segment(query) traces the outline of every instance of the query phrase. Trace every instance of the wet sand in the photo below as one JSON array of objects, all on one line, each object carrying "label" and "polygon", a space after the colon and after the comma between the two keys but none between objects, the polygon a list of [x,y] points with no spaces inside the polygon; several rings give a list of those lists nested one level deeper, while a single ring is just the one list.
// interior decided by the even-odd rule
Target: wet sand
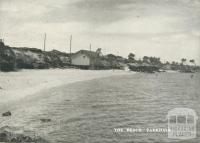
[{"label": "wet sand", "polygon": [[0,72],[0,104],[7,103],[11,101],[16,101],[29,96],[33,95],[42,90],[46,90],[55,87],[79,81],[91,80],[93,79],[112,76],[119,75],[133,74],[133,72],[129,72],[120,70],[89,70],[69,69],[49,69],[45,70],[23,70],[16,72]]}]

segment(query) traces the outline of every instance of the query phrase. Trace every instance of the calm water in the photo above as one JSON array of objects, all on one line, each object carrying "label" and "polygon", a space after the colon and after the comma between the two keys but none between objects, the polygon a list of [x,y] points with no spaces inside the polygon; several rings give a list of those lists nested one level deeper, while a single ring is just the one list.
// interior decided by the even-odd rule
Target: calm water
[{"label": "calm water", "polygon": [[[31,130],[51,142],[56,143],[98,143],[119,143],[144,142],[149,143],[176,142],[167,138],[167,133],[153,133],[115,132],[113,128],[167,128],[167,121],[166,116],[168,111],[173,108],[182,107],[191,108],[195,110],[200,118],[200,74],[194,74],[194,78],[191,78],[191,74],[169,73],[147,74],[138,73],[133,75],[120,76],[100,79],[75,83],[52,89],[38,93],[34,99],[26,99],[19,104],[5,107],[1,107],[0,111],[7,109],[12,110],[13,116],[9,118],[0,118],[1,122],[1,126],[7,125],[18,129],[27,132]],[[177,142],[192,143],[200,143],[200,119],[197,122],[197,138],[195,139],[184,141],[177,141]],[[39,120],[42,118],[49,118],[53,121],[47,123],[43,123]]]}]

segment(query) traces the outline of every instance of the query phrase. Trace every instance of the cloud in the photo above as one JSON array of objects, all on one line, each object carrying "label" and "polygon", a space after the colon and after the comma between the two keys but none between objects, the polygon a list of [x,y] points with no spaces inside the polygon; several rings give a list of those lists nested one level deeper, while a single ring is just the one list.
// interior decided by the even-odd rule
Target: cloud
[{"label": "cloud", "polygon": [[174,24],[179,22],[176,18],[170,17],[165,17],[151,16],[153,17],[138,18],[134,18],[130,19],[122,20],[118,22],[112,23],[108,25],[103,26],[96,30],[100,33],[102,32],[110,34],[114,33],[117,34],[156,34],[163,33],[176,32],[181,29],[171,26]]},{"label": "cloud", "polygon": [[46,16],[45,14],[47,21],[54,22],[69,22],[74,21],[87,22],[93,24],[102,24],[116,21],[125,17],[125,13],[117,7],[122,4],[132,3],[131,2],[131,0],[122,0],[124,1],[118,0],[80,0],[74,2],[65,4],[61,7],[57,8],[57,7],[52,8]]},{"label": "cloud", "polygon": [[74,1],[66,0],[41,0],[43,1],[37,0],[33,1],[29,0],[21,0],[17,1],[11,0],[1,0],[0,5],[1,5],[0,9],[1,15],[6,22],[12,21],[14,23],[36,22],[51,23],[82,22],[90,23],[93,28],[100,28],[97,26],[105,25],[117,22],[124,20],[136,18],[141,18],[152,17],[154,16],[158,18],[162,16],[161,20],[153,18],[158,22],[162,20],[164,16],[165,17],[178,18],[178,21],[181,17],[184,24],[185,22],[185,28],[189,27],[195,29],[197,26],[199,29],[200,22],[199,18],[200,14],[200,0],[161,0],[163,1],[157,0],[72,0]]},{"label": "cloud", "polygon": [[68,37],[71,33],[75,37],[73,40],[73,50],[78,50],[87,46],[92,42],[93,47],[100,47],[104,49],[109,53],[110,52],[117,54],[116,50],[124,56],[125,56],[130,52],[134,52],[140,56],[144,55],[157,56],[161,56],[165,58],[176,59],[184,57],[192,58],[193,55],[200,64],[200,61],[198,53],[200,52],[199,44],[200,22],[200,0],[33,0],[0,0],[0,36],[5,37],[7,44],[18,46],[41,47],[44,32],[46,31],[49,50],[52,48],[66,50]]}]

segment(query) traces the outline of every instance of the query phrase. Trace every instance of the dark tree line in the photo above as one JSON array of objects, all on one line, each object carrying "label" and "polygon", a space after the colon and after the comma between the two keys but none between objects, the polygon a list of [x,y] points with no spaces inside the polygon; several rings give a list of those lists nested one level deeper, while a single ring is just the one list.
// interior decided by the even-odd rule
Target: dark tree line
[{"label": "dark tree line", "polygon": [[[159,57],[145,56],[141,59],[136,60],[135,58],[135,54],[131,53],[128,55],[128,62],[131,63],[137,63],[141,64],[142,63],[146,63],[154,65],[162,65],[166,64],[177,65],[182,65],[186,64],[187,60],[186,58],[182,58],[179,64],[179,62],[172,61],[171,63],[168,61],[164,63],[162,63],[160,58]],[[196,66],[195,60],[194,59],[190,59],[189,61],[191,64]]]}]

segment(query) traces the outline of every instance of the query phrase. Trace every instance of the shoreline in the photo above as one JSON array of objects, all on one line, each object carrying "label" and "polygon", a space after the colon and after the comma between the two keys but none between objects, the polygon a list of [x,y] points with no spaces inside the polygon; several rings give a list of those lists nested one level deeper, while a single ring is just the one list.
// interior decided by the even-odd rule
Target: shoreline
[{"label": "shoreline", "polygon": [[44,70],[22,70],[18,72],[7,72],[9,73],[0,72],[0,88],[1,86],[0,93],[0,98],[4,100],[0,100],[0,104],[5,104],[10,102],[14,102],[26,97],[28,97],[37,93],[43,90],[47,90],[50,88],[56,87],[64,85],[81,81],[85,81],[95,79],[108,77],[112,76],[123,75],[128,75],[133,74],[136,72],[132,72],[120,70],[91,70],[69,69],[50,69]]}]

